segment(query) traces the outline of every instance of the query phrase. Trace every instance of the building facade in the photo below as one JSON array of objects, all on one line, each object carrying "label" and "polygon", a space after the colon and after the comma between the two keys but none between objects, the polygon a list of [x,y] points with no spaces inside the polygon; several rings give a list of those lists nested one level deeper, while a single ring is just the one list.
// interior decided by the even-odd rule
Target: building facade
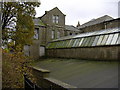
[{"label": "building facade", "polygon": [[119,23],[120,18],[115,19],[107,15],[106,15],[104,16],[103,16],[99,18],[90,20],[90,21],[86,23],[79,26],[78,29],[83,33],[96,31],[108,29],[112,28],[119,27],[120,23],[120,21]]},{"label": "building facade", "polygon": [[49,11],[45,11],[45,14],[43,16],[33,19],[34,20],[35,28],[35,34],[33,38],[34,38],[33,43],[32,45],[25,45],[24,48],[25,55],[33,57],[35,59],[39,59],[39,57],[41,57],[45,55],[45,47],[47,43],[52,41],[52,40],[61,38],[62,37],[71,35],[75,35],[80,33],[80,30],[73,26],[67,25],[65,25],[65,19],[66,15],[61,12],[56,6],[54,9],[53,7],[53,9]]}]

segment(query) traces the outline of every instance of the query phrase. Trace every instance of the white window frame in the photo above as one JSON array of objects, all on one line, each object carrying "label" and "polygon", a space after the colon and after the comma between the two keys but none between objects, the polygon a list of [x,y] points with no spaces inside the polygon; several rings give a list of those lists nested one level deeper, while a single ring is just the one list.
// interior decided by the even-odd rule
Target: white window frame
[{"label": "white window frame", "polygon": [[60,38],[60,31],[57,31],[57,38]]},{"label": "white window frame", "polygon": [[55,37],[55,31],[53,29],[51,32],[51,38],[54,39]]},{"label": "white window frame", "polygon": [[59,22],[59,16],[57,15],[53,15],[52,18],[53,23],[54,23],[58,24]]},{"label": "white window frame", "polygon": [[38,41],[39,37],[39,28],[35,28],[34,33],[34,39],[37,39]]}]

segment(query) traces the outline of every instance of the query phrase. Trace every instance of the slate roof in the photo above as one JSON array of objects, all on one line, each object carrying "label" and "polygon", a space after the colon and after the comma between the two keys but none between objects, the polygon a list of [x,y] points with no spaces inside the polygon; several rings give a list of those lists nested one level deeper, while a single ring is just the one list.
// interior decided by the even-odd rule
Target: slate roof
[{"label": "slate roof", "polygon": [[35,25],[41,26],[45,26],[45,25],[39,18],[35,18],[34,20],[33,18],[34,24]]},{"label": "slate roof", "polygon": [[78,29],[84,28],[84,27],[97,24],[102,22],[112,20],[113,18],[107,15],[105,15],[96,19],[93,19],[89,21],[88,22],[83,24],[78,27]]},{"label": "slate roof", "polygon": [[118,86],[118,64],[117,62],[113,62],[105,61],[107,62],[99,61],[94,61],[74,59],[61,59],[55,58],[57,59],[46,59],[42,61],[35,63],[34,66],[38,67],[36,68],[41,68],[45,69],[50,70],[50,76],[48,77],[53,78],[59,80],[73,86],[80,88],[117,88]]},{"label": "slate roof", "polygon": [[81,31],[72,25],[65,25],[65,29],[71,31]]}]

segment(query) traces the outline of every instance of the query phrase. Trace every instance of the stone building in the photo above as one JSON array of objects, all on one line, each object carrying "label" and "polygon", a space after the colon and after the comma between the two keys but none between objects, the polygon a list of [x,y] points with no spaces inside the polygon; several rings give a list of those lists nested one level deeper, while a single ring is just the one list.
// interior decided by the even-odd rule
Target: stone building
[{"label": "stone building", "polygon": [[[96,19],[92,19],[92,20],[82,25],[81,26],[78,22],[77,28],[71,25],[65,25],[65,16],[57,7],[53,9],[49,11],[48,11],[41,17],[34,19],[35,27],[35,32],[33,45],[25,47],[26,53],[26,54],[33,55],[36,59],[45,54],[45,56],[49,57],[46,59],[46,58],[35,64],[31,68],[33,71],[33,75],[36,80],[37,85],[38,85],[43,88],[57,88],[61,90],[65,90],[75,88],[103,88],[118,88],[118,62],[108,62],[111,61],[119,61],[120,57],[120,28],[119,23],[120,25],[120,18],[114,19],[111,17],[107,15],[101,17]],[[102,62],[105,61],[107,62]]]},{"label": "stone building", "polygon": [[96,19],[93,19],[88,22],[83,24],[78,27],[76,27],[80,30],[81,30],[82,33],[95,31],[107,29],[118,27],[120,26],[118,26],[119,24],[119,20],[120,18],[115,19],[107,15],[105,15]]},{"label": "stone building", "polygon": [[65,25],[65,19],[66,15],[61,12],[56,6],[54,9],[53,7],[53,9],[49,11],[45,11],[45,14],[43,16],[33,19],[34,21],[35,27],[35,31],[34,40],[32,45],[25,45],[24,47],[24,51],[27,56],[30,56],[34,58],[35,59],[39,59],[39,57],[44,56],[45,51],[45,47],[47,43],[52,41],[52,40],[61,38],[62,37],[71,35],[75,35],[80,33],[80,29],[79,31],[76,27],[69,25]]}]

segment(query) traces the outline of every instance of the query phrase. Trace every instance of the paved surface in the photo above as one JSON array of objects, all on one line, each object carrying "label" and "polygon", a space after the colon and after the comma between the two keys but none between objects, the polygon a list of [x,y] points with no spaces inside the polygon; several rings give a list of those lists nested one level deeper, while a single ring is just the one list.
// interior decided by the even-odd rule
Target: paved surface
[{"label": "paved surface", "polygon": [[67,59],[46,59],[46,60],[35,63],[34,65],[40,68],[47,69],[51,71],[50,76],[51,77],[57,79],[74,86],[81,88],[118,88],[118,63],[116,62],[112,62],[96,61],[87,61],[83,60]]}]

